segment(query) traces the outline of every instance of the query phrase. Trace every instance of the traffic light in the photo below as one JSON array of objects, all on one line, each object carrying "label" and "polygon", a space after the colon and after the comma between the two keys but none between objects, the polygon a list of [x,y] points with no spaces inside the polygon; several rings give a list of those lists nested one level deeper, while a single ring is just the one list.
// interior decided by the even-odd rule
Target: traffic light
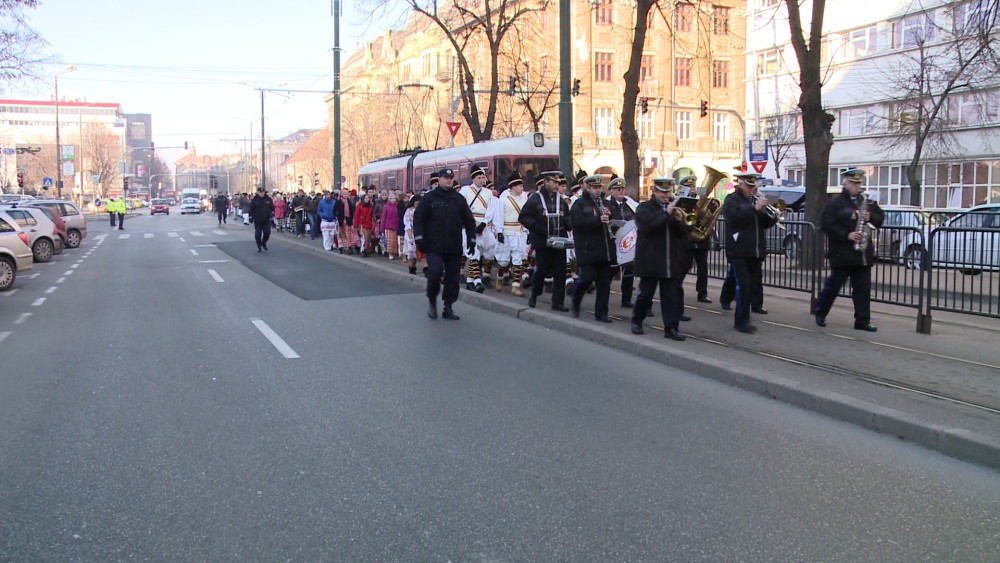
[{"label": "traffic light", "polygon": [[513,96],[516,93],[517,81],[516,77],[512,76],[509,79],[509,94]]},{"label": "traffic light", "polygon": [[303,178],[300,174],[297,179],[297,184],[300,189],[303,185]]},{"label": "traffic light", "polygon": [[18,187],[23,188],[24,186],[24,176],[23,172],[18,171],[20,172],[17,172],[17,179]]},{"label": "traffic light", "polygon": [[126,176],[126,178],[123,178],[123,188],[124,192],[127,192],[129,188],[129,180]]},{"label": "traffic light", "polygon": [[574,79],[572,91],[572,95],[577,97],[580,93],[580,87],[581,83],[580,79]]},{"label": "traffic light", "polygon": [[314,172],[314,186],[317,187],[319,186],[319,174],[318,172]]},{"label": "traffic light", "polygon": [[155,145],[152,141],[151,143],[150,148],[151,151],[155,151]]},{"label": "traffic light", "polygon": [[641,100],[641,110],[642,114],[644,114],[648,113],[648,97],[642,97]]},{"label": "traffic light", "polygon": [[700,110],[700,116],[705,118],[708,114],[708,101],[704,100],[701,101]]},{"label": "traffic light", "polygon": [[184,143],[184,149],[187,150],[188,150],[188,143],[186,140]]}]

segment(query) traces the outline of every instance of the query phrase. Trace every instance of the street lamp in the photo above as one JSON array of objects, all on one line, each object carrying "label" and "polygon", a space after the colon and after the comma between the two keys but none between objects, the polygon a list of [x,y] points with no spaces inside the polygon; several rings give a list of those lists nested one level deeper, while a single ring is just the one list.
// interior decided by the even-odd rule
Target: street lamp
[{"label": "street lamp", "polygon": [[77,67],[69,66],[63,71],[59,72],[54,75],[55,96],[55,117],[56,139],[56,152],[57,174],[57,197],[61,199],[62,185],[63,185],[62,176],[62,164],[60,140],[59,125],[59,105],[58,82],[58,75],[75,71]]}]

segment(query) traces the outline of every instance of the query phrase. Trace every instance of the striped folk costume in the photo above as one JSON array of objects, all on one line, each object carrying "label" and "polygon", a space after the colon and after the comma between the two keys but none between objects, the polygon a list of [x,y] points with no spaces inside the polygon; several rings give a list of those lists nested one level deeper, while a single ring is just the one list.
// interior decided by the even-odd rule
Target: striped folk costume
[{"label": "striped folk costume", "polygon": [[[467,289],[482,293],[484,290],[483,277],[484,264],[487,280],[495,255],[496,240],[490,226],[487,217],[495,198],[491,190],[486,188],[487,179],[484,171],[478,166],[474,165],[471,171],[473,183],[462,187],[460,192],[467,202],[476,222],[477,239],[474,251],[466,255],[468,259]],[[463,238],[463,247],[466,242]]]},{"label": "striped folk costume", "polygon": [[497,235],[496,258],[499,267],[496,285],[497,291],[502,291],[505,275],[512,274],[512,296],[523,296],[522,286],[528,275],[527,271],[528,249],[527,231],[520,223],[519,216],[529,194],[525,193],[522,177],[515,172],[508,180],[508,189],[497,198],[490,221]]}]

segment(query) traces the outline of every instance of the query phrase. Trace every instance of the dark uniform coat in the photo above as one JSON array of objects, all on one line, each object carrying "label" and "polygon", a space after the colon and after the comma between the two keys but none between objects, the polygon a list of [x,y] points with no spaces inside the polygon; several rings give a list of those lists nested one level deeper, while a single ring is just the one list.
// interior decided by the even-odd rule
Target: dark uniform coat
[{"label": "dark uniform coat", "polygon": [[462,231],[465,231],[467,240],[476,241],[476,222],[465,198],[454,189],[443,189],[439,187],[426,193],[416,207],[413,217],[413,227],[415,244],[424,252],[440,254],[464,254]]},{"label": "dark uniform coat", "polygon": [[686,274],[682,263],[689,227],[672,215],[668,215],[663,206],[654,197],[640,204],[635,211],[635,219],[637,231],[636,253],[633,267],[634,275],[642,277],[681,278]]},{"label": "dark uniform coat", "polygon": [[[849,234],[857,229],[857,216],[858,206],[845,188],[840,195],[828,201],[823,210],[821,218],[821,229],[828,238],[829,250],[829,259],[831,267],[861,266],[869,266],[874,264],[875,254],[875,244],[870,243],[863,252],[854,250],[854,242],[848,238]],[[877,203],[869,201],[868,208],[870,215],[870,223],[877,228],[882,226],[885,215]]]},{"label": "dark uniform coat", "polygon": [[248,211],[255,223],[269,223],[274,213],[274,205],[272,199],[266,194],[262,196],[256,194],[250,202]]},{"label": "dark uniform coat", "polygon": [[[528,197],[519,215],[519,221],[528,231],[528,239],[531,246],[536,249],[546,249],[546,241],[549,235],[548,219],[545,215],[546,207],[549,212],[555,212],[557,204],[561,215],[558,232],[553,232],[552,236],[568,237],[568,232],[570,225],[570,210],[567,202],[558,193],[550,194],[546,188],[541,187],[538,191]],[[542,206],[541,197],[545,197],[545,208]]]},{"label": "dark uniform coat", "polygon": [[765,258],[767,245],[765,230],[777,224],[777,218],[771,218],[755,209],[750,199],[738,189],[727,197],[723,205],[723,216],[725,220],[725,230],[726,236],[725,245],[727,258]]},{"label": "dark uniform coat", "polygon": [[581,266],[602,262],[614,263],[617,259],[615,252],[615,242],[609,236],[609,225],[602,222],[600,218],[600,212],[595,201],[589,192],[585,192],[573,205],[571,209],[571,224],[573,232],[574,246],[577,263]]}]

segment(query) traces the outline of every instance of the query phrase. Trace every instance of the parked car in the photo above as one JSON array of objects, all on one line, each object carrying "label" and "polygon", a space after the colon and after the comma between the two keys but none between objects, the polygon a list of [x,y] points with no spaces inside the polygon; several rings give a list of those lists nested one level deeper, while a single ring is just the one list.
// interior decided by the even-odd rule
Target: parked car
[{"label": "parked car", "polygon": [[55,253],[57,235],[55,233],[55,225],[42,210],[30,206],[16,207],[9,205],[1,206],[7,214],[21,229],[28,237],[28,244],[32,251],[35,262],[44,263],[50,261]]},{"label": "parked car", "polygon": [[33,206],[24,206],[40,210],[45,213],[48,218],[54,223],[56,238],[56,246],[54,254],[59,256],[66,247],[66,235],[67,237],[65,222],[56,211],[49,207]]},{"label": "parked car", "polygon": [[0,291],[6,291],[12,286],[16,278],[17,273],[29,270],[33,267],[33,254],[28,244],[28,238],[12,218],[7,215],[4,211],[0,209]]},{"label": "parked car", "polygon": [[876,235],[876,260],[882,260],[901,263],[902,258],[901,248],[905,245],[904,241],[918,239],[912,229],[917,229],[926,237],[935,222],[934,218],[930,212],[919,207],[908,205],[887,205],[881,207],[884,213],[884,219],[882,227]]},{"label": "parked car", "polygon": [[164,199],[153,199],[151,203],[150,210],[150,215],[154,215],[158,213],[161,213],[169,215],[169,204],[168,200]]},{"label": "parked car", "polygon": [[986,204],[971,208],[953,217],[941,225],[930,229],[927,233],[923,241],[912,235],[904,240],[900,250],[902,259],[907,268],[922,269],[928,265],[927,246],[931,246],[931,241],[933,237],[933,254],[930,258],[931,267],[954,268],[966,274],[977,274],[983,271],[1000,271],[1000,204]]},{"label": "parked car", "polygon": [[36,199],[31,201],[30,205],[48,207],[54,210],[62,217],[66,224],[67,232],[66,246],[70,248],[77,248],[87,235],[87,222],[85,217],[79,208],[71,201],[55,199]]}]

